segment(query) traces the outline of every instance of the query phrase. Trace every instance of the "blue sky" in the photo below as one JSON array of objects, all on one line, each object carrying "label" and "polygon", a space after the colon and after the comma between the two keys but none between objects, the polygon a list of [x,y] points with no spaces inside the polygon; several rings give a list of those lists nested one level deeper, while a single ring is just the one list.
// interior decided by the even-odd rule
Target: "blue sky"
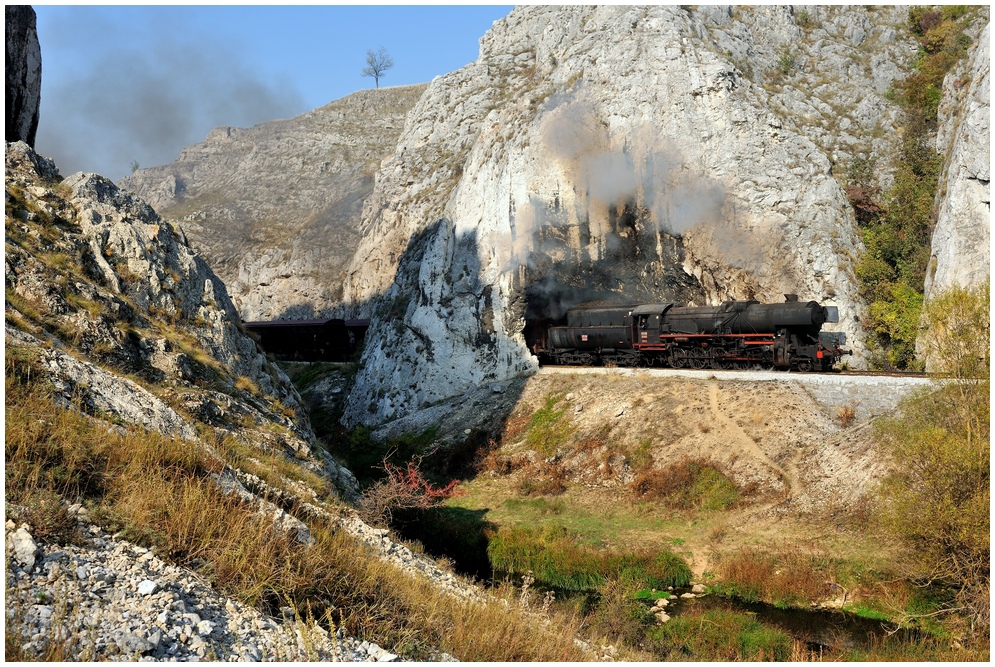
[{"label": "blue sky", "polygon": [[172,162],[183,147],[202,141],[209,130],[220,125],[249,126],[271,119],[292,117],[361,89],[374,88],[374,79],[361,76],[367,50],[384,47],[396,63],[381,80],[381,87],[423,83],[476,60],[479,40],[495,20],[507,15],[512,6],[457,5],[351,6],[67,6],[35,5],[43,60],[41,114],[36,149],[55,159],[64,176],[79,170],[98,172],[115,180],[129,173],[133,160],[145,167]]}]

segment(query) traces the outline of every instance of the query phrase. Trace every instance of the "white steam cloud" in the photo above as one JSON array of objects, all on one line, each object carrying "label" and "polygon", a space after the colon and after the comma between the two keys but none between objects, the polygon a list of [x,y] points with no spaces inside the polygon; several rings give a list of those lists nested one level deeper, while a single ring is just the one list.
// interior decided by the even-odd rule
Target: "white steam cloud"
[{"label": "white steam cloud", "polygon": [[713,223],[719,219],[726,199],[725,189],[717,182],[702,174],[695,174],[685,163],[682,157],[661,132],[650,126],[642,126],[629,136],[624,146],[613,145],[608,123],[599,117],[596,107],[580,93],[552,97],[540,127],[544,148],[558,160],[592,202],[610,206],[624,202],[632,202],[651,211],[650,219],[643,222],[654,224],[660,231],[673,235],[680,235],[695,225]]}]

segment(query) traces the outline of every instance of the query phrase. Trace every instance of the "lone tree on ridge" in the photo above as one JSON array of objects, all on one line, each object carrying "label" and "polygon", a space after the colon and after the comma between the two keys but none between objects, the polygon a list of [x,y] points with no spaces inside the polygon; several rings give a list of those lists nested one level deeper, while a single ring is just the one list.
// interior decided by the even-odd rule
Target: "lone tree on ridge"
[{"label": "lone tree on ridge", "polygon": [[376,83],[376,87],[379,88],[379,79],[385,75],[386,70],[394,66],[394,62],[383,46],[377,51],[367,50],[366,60],[367,66],[362,71],[362,76],[369,76],[374,78]]}]

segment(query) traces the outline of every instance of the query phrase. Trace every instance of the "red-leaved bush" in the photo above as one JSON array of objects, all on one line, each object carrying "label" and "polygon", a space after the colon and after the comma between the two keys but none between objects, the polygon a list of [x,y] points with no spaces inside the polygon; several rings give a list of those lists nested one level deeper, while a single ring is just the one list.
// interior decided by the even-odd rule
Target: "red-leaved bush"
[{"label": "red-leaved bush", "polygon": [[420,457],[408,462],[406,468],[383,461],[383,467],[386,477],[372,485],[364,494],[359,506],[360,515],[368,523],[378,525],[390,525],[394,511],[409,509],[427,509],[438,505],[447,499],[459,495],[459,480],[453,480],[443,486],[435,486],[425,478],[420,469]]}]

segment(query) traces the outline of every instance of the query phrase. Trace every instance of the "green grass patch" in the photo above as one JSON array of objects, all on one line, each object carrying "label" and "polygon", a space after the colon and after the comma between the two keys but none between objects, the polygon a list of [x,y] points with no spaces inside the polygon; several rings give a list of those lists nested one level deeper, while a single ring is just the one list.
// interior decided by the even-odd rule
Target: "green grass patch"
[{"label": "green grass patch", "polygon": [[710,661],[786,661],[792,659],[794,642],[790,635],[780,630],[765,625],[749,614],[723,610],[709,610],[702,613],[677,616],[667,623],[652,630],[648,634],[660,654],[671,660]]},{"label": "green grass patch", "polygon": [[526,433],[526,445],[544,456],[553,456],[559,447],[565,443],[574,430],[573,426],[563,419],[567,407],[556,408],[563,398],[564,394],[560,393],[547,395],[543,406],[532,414]]},{"label": "green grass patch", "polygon": [[566,509],[566,504],[564,500],[560,498],[531,498],[527,499],[511,498],[505,502],[505,507],[512,512],[517,514],[525,512],[543,515],[558,516],[563,514]]},{"label": "green grass patch", "polygon": [[873,620],[884,621],[890,620],[890,616],[887,614],[877,609],[868,606],[860,605],[844,606],[844,610],[849,612],[859,617]]},{"label": "green grass patch", "polygon": [[635,593],[634,598],[638,600],[649,600],[654,601],[660,599],[669,599],[673,596],[668,591],[661,591],[654,589],[643,589]]},{"label": "green grass patch", "polygon": [[669,551],[655,551],[619,552],[583,543],[580,538],[563,527],[547,526],[535,528],[524,526],[501,527],[491,538],[487,552],[494,570],[516,574],[533,573],[537,582],[547,586],[574,591],[592,591],[598,589],[610,578],[631,582],[634,590],[688,585],[691,578],[690,569],[682,559]]}]

